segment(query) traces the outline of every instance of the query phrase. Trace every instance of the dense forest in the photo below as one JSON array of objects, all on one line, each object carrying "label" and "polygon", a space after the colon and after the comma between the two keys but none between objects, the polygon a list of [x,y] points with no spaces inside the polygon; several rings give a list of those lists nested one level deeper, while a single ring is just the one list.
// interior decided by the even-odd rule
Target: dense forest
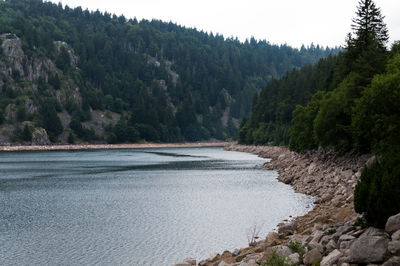
[{"label": "dense forest", "polygon": [[290,70],[313,64],[321,58],[337,53],[339,49],[322,48],[314,45],[297,49],[284,45],[272,45],[265,41],[257,41],[253,38],[245,42],[184,27],[156,20],[151,21],[131,19],[97,11],[93,12],[38,0],[0,0],[0,33],[1,37],[0,74],[0,122],[5,128],[0,131],[9,136],[11,142],[30,142],[32,133],[38,128],[44,129],[52,142],[101,141],[115,142],[160,141],[164,142],[235,138],[240,119],[250,114],[253,95],[273,78],[279,78]]},{"label": "dense forest", "polygon": [[322,59],[313,66],[306,66],[298,70],[293,70],[279,79],[273,79],[254,99],[251,119],[243,121],[239,132],[239,142],[249,144],[265,144],[270,143],[288,145],[292,150],[301,151],[318,148],[333,149],[340,153],[351,152],[356,154],[375,153],[378,160],[370,167],[365,169],[355,191],[355,208],[357,212],[364,213],[368,223],[382,227],[388,217],[400,211],[400,51],[400,42],[395,42],[389,51],[387,48],[388,32],[379,8],[370,0],[360,0],[352,26],[353,34],[348,34],[344,51],[337,55]]}]

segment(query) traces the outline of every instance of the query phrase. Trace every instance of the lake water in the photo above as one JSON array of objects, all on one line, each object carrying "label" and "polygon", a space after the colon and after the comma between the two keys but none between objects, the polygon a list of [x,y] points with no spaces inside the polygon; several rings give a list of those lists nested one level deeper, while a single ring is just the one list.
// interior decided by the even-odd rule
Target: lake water
[{"label": "lake water", "polygon": [[247,246],[248,229],[255,225],[261,228],[261,237],[265,237],[266,233],[273,230],[280,221],[290,216],[302,215],[311,208],[312,198],[294,192],[291,187],[278,182],[276,172],[263,169],[265,160],[250,154],[225,151],[221,148],[170,148],[164,149],[99,150],[87,151],[15,152],[0,152],[0,265],[170,265],[189,257],[204,259],[213,253]]}]

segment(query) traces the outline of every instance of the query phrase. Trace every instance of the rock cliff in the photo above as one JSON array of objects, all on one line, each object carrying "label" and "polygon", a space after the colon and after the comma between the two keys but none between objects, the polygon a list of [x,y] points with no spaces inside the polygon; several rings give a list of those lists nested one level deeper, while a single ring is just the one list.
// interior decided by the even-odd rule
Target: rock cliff
[{"label": "rock cliff", "polygon": [[[43,118],[46,114],[41,113],[42,107],[50,102],[59,109],[56,114],[62,125],[62,132],[51,141],[64,144],[68,142],[68,137],[72,131],[70,127],[71,116],[64,109],[75,111],[83,108],[81,89],[76,79],[58,68],[54,60],[45,56],[40,56],[40,51],[25,53],[21,39],[15,35],[10,33],[0,34],[0,93],[5,96],[0,104],[0,145],[46,145],[50,143],[48,128],[52,128],[52,124],[43,125]],[[86,122],[81,126],[99,136],[99,141],[104,140],[106,133],[104,129],[107,124],[115,125],[121,115],[109,111],[105,112],[88,110]],[[65,49],[68,53],[70,65],[79,73],[77,66],[79,59],[75,54],[72,48],[65,42],[55,41],[54,45],[56,53],[60,53],[61,49]],[[28,135],[22,136],[24,125],[28,125]],[[74,110],[70,107],[75,105]]]}]

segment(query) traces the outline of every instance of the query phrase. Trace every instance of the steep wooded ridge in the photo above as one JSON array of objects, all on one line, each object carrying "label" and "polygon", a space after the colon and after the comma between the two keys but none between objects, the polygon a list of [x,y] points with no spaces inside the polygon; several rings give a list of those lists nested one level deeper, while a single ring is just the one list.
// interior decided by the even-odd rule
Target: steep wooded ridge
[{"label": "steep wooded ridge", "polygon": [[352,26],[353,34],[348,34],[346,49],[338,55],[320,60],[316,65],[304,67],[289,73],[281,79],[270,82],[255,99],[251,119],[243,121],[239,133],[239,143],[250,144],[265,144],[270,143],[288,145],[290,149],[301,152],[316,149],[333,150],[341,154],[350,152],[355,155],[372,153],[377,156],[376,162],[365,169],[354,192],[354,205],[357,212],[364,214],[368,224],[383,228],[388,217],[400,212],[400,57],[400,41],[395,42],[392,46],[391,50],[387,50],[388,32],[379,8],[370,0],[360,0]]},{"label": "steep wooded ridge", "polygon": [[78,8],[74,9],[39,0],[0,0],[0,32],[1,36],[0,63],[0,142],[4,144],[11,143],[26,143],[45,144],[49,142],[135,142],[142,140],[167,142],[204,140],[212,138],[223,139],[235,137],[240,119],[249,113],[253,95],[273,77],[279,77],[289,70],[309,64],[338,51],[313,46],[297,50],[285,45],[278,46],[252,39],[243,43],[235,39],[226,39],[220,35],[208,34],[176,25],[155,20],[151,21],[131,19],[106,13],[92,12]]}]

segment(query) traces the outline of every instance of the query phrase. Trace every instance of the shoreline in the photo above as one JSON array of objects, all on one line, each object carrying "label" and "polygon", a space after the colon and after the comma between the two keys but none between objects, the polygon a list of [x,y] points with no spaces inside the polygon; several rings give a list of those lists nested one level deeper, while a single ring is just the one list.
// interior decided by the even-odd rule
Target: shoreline
[{"label": "shoreline", "polygon": [[226,142],[186,142],[184,143],[146,143],[124,144],[80,144],[40,145],[8,145],[0,146],[0,152],[15,151],[50,151],[73,150],[87,150],[110,149],[127,149],[160,148],[179,148],[212,147],[224,147],[232,143]]},{"label": "shoreline", "polygon": [[[297,192],[316,197],[313,209],[304,215],[287,219],[277,225],[277,232],[269,232],[265,238],[246,247],[230,251],[226,250],[222,254],[214,253],[210,258],[198,262],[198,266],[237,266],[241,265],[256,266],[268,260],[274,253],[283,258],[288,263],[294,265],[318,265],[329,266],[334,264],[346,266],[354,263],[377,262],[383,263],[389,253],[387,244],[390,240],[390,236],[382,236],[378,229],[373,228],[366,230],[354,223],[360,216],[354,212],[353,196],[354,188],[361,176],[362,169],[370,164],[375,160],[375,156],[347,154],[341,156],[331,151],[317,150],[300,153],[290,151],[287,147],[269,146],[250,146],[233,144],[224,148],[227,150],[251,153],[271,160],[263,165],[266,169],[278,171],[278,181],[290,185]],[[372,260],[367,257],[371,250],[378,249],[374,246],[365,245],[365,238],[378,238],[386,243],[386,247],[381,248],[383,256]],[[196,265],[196,260],[188,259],[175,265]],[[295,250],[287,246],[291,241],[301,248]],[[356,250],[362,250],[361,254]]]}]

